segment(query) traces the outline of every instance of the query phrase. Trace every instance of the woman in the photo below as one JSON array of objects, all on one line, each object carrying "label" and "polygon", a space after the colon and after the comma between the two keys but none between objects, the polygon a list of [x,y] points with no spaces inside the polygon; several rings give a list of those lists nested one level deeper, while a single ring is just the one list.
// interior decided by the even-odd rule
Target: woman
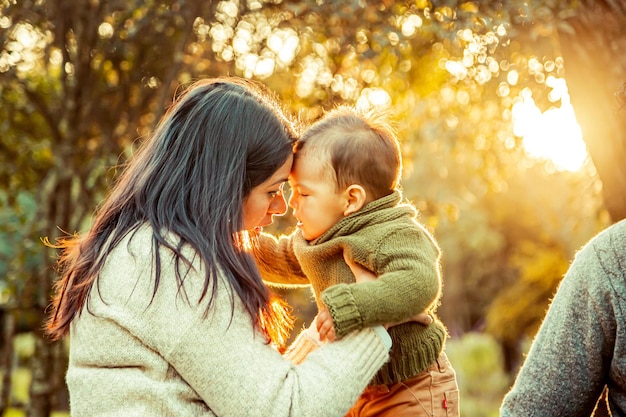
[{"label": "woman", "polygon": [[248,230],[271,224],[273,214],[284,214],[286,206],[281,187],[291,171],[294,130],[278,105],[259,85],[237,79],[225,78],[197,82],[179,97],[161,121],[152,137],[146,141],[98,212],[90,231],[83,237],[61,241],[61,273],[48,326],[49,333],[54,340],[70,334],[70,360],[67,375],[72,416],[124,415],[199,416],[343,416],[388,356],[388,336],[382,328],[362,330],[316,351],[297,367],[283,358],[272,345],[282,341],[285,314],[280,304],[273,303],[253,261],[244,249]]}]

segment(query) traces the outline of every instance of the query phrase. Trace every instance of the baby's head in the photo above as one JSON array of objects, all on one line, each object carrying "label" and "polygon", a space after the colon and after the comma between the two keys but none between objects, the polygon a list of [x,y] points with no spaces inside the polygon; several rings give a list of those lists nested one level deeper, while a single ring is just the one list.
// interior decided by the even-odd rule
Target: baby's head
[{"label": "baby's head", "polygon": [[401,171],[401,156],[399,144],[395,133],[385,118],[383,113],[377,114],[358,110],[351,107],[341,106],[329,112],[305,131],[295,148],[296,153],[290,181],[293,190],[289,203],[293,208],[304,236],[308,241],[317,238],[342,218],[357,211],[367,203],[390,194],[398,187]]}]

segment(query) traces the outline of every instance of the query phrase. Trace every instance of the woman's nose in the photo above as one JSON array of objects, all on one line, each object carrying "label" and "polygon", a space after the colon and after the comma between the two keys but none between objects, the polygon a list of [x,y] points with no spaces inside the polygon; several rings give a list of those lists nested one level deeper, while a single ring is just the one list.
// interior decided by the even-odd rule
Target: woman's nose
[{"label": "woman's nose", "polygon": [[283,193],[280,193],[273,199],[270,206],[270,210],[271,214],[279,215],[283,215],[285,214],[287,210],[287,206]]}]

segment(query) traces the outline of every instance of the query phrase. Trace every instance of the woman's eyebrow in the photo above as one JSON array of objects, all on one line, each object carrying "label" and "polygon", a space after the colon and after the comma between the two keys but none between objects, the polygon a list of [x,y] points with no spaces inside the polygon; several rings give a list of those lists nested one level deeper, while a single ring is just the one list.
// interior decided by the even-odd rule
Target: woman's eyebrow
[{"label": "woman's eyebrow", "polygon": [[279,179],[270,185],[270,186],[274,186],[288,181],[288,178],[281,178],[283,179]]}]

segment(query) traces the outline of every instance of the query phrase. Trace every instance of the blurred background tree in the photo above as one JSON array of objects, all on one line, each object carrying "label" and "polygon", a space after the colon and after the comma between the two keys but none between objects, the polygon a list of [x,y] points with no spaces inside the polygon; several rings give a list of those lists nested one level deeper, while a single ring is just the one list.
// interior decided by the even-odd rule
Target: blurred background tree
[{"label": "blurred background tree", "polygon": [[[451,333],[450,347],[461,371],[463,416],[497,415],[497,408],[575,250],[601,228],[626,216],[626,125],[613,94],[625,80],[626,1],[416,1],[174,0],[74,0],[70,2],[43,0],[1,0],[0,19],[0,289],[3,385],[0,414],[11,404],[10,381],[15,333],[34,333],[32,354],[20,362],[30,368],[29,396],[22,408],[28,416],[45,416],[68,407],[63,378],[67,360],[65,343],[48,343],[40,331],[54,278],[55,252],[40,241],[86,230],[97,206],[137,142],[148,134],[178,91],[197,78],[230,74],[259,79],[273,89],[303,123],[312,121],[337,102],[392,109],[404,149],[404,194],[419,207],[422,221],[432,230],[444,250],[444,294],[439,313]],[[308,290],[285,293],[303,324],[315,314]],[[288,215],[271,227],[274,232],[288,231],[292,221]],[[470,370],[478,363],[495,373],[491,378]],[[473,387],[481,386],[490,381],[481,400]],[[485,352],[499,352],[489,360],[480,359]]]}]

